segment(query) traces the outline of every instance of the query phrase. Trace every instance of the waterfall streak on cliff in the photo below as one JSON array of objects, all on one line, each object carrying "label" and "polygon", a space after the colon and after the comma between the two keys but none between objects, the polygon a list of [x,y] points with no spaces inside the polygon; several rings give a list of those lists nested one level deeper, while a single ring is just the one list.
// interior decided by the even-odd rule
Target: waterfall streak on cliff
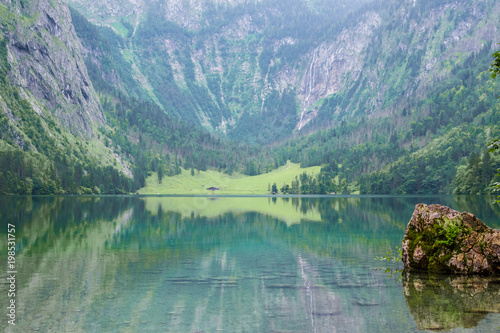
[{"label": "waterfall streak on cliff", "polygon": [[312,88],[314,84],[314,67],[316,60],[316,50],[313,54],[313,58],[309,67],[308,76],[308,81],[307,79],[308,85],[308,92],[307,96],[305,100],[305,108],[302,110],[299,123],[298,130],[300,130],[304,126],[303,121],[303,117],[307,107],[309,106],[309,97],[311,96]]}]

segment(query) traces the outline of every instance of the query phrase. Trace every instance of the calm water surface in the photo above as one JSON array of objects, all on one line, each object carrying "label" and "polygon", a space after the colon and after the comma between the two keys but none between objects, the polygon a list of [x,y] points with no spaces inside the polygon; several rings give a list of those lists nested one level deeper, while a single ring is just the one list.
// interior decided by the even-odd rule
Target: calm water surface
[{"label": "calm water surface", "polygon": [[[416,203],[441,203],[458,210],[472,212],[492,227],[500,229],[500,209],[491,203],[493,197],[309,197],[303,198],[229,197],[0,197],[0,256],[2,283],[0,287],[0,329],[9,332],[405,332],[432,330],[458,332],[492,332],[500,330],[500,281],[493,279],[401,274],[402,263],[374,260],[400,245],[408,222]],[[16,327],[7,325],[7,222],[16,225]]]}]

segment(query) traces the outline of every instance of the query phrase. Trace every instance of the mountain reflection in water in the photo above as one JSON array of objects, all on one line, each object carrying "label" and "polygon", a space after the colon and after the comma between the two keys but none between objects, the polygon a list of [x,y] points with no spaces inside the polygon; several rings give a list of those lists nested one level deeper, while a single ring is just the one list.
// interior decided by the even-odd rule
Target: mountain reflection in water
[{"label": "mountain reflection in water", "polygon": [[[452,295],[460,294],[454,289],[470,291],[463,283],[451,282],[431,290],[422,277],[405,276],[402,286],[397,277],[388,278],[384,271],[386,263],[373,260],[400,245],[408,221],[416,203],[441,203],[458,210],[474,212],[490,226],[498,228],[500,214],[489,198],[479,197],[259,197],[169,197],[105,196],[101,197],[3,197],[0,203],[0,249],[6,248],[6,223],[16,223],[17,303],[17,322],[15,328],[0,324],[6,331],[74,332],[103,331],[110,332],[137,331],[188,332],[194,331],[271,332],[394,332],[474,326],[480,332],[500,327],[499,313],[484,313],[494,308],[486,294],[498,293],[497,283],[488,283],[485,294],[471,308],[461,304],[465,296],[448,299],[457,312],[439,311],[431,306],[440,300],[424,301],[433,292],[445,290]],[[474,314],[466,323],[454,325],[451,320],[461,312]],[[445,325],[428,313],[444,313]],[[391,269],[402,268],[402,263],[388,263]],[[0,294],[6,294],[6,284],[1,284]],[[0,261],[6,262],[5,252],[0,252]]]}]

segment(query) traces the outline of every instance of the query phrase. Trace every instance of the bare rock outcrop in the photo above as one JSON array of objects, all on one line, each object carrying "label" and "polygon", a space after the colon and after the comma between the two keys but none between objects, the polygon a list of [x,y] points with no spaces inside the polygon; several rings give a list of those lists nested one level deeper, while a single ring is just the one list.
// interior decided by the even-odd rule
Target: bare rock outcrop
[{"label": "bare rock outcrop", "polygon": [[21,97],[29,101],[33,108],[41,117],[45,117],[43,110],[38,105],[43,105],[62,126],[74,134],[87,138],[91,138],[93,134],[93,128],[105,124],[105,118],[101,105],[88,74],[82,54],[82,47],[74,29],[69,9],[65,1],[59,0],[44,0],[25,2],[5,0],[0,0],[0,3],[6,6],[5,14],[8,15],[8,24],[4,28],[4,36],[7,40],[8,60],[11,67],[8,79],[13,84],[18,86],[21,91]]},{"label": "bare rock outcrop", "polygon": [[461,213],[441,205],[432,205],[418,204],[407,227],[402,246],[402,258],[406,270],[426,270],[434,272],[444,272],[458,274],[469,274],[500,275],[500,230],[496,230],[487,226],[473,215],[465,212]]}]

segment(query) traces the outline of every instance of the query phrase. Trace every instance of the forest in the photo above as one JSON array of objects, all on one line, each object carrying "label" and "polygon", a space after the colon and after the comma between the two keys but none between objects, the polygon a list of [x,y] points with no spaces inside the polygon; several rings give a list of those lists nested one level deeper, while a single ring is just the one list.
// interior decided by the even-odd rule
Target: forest
[{"label": "forest", "polygon": [[[301,106],[296,89],[270,90],[262,101],[255,102],[256,91],[244,84],[229,64],[224,64],[225,76],[211,74],[203,67],[207,85],[202,84],[191,52],[203,52],[202,39],[217,36],[217,48],[208,57],[228,51],[227,59],[245,58],[258,69],[260,76],[276,75],[282,66],[297,66],[316,45],[353,23],[353,17],[381,9],[381,3],[375,2],[344,17],[334,12],[328,13],[338,16],[333,24],[326,14],[307,10],[300,11],[303,1],[289,7],[271,1],[263,5],[282,10],[291,20],[280,25],[273,20],[259,22],[266,30],[247,38],[245,42],[225,39],[218,34],[226,25],[245,11],[258,17],[263,10],[256,5],[209,9],[204,14],[205,24],[195,31],[162,19],[160,7],[152,6],[147,13],[148,20],[133,30],[130,21],[121,19],[129,34],[121,35],[107,27],[94,24],[70,6],[72,23],[84,49],[85,65],[106,117],[106,125],[95,129],[97,138],[118,159],[104,163],[91,154],[95,148],[92,144],[70,133],[48,112],[35,111],[20,89],[10,82],[11,66],[8,60],[8,38],[0,39],[0,95],[9,112],[0,112],[0,194],[121,194],[134,193],[145,185],[146,178],[153,172],[158,173],[158,182],[166,182],[184,169],[193,171],[211,169],[231,175],[253,176],[272,171],[291,161],[304,167],[321,166],[321,173],[314,175],[302,174],[288,184],[271,184],[268,192],[278,194],[412,194],[435,193],[458,194],[490,194],[499,181],[500,157],[497,150],[488,150],[488,146],[500,135],[500,87],[489,71],[495,66],[492,41],[484,42],[479,50],[465,54],[446,65],[447,69],[439,80],[427,86],[411,86],[422,70],[425,49],[397,53],[384,50],[382,43],[390,38],[413,45],[420,41],[407,22],[397,21],[384,26],[375,33],[364,56],[367,60],[358,77],[346,90],[340,90],[320,100],[315,106],[316,117],[300,132],[296,128]],[[376,78],[391,85],[385,92],[380,112],[372,112],[370,86],[373,82],[373,67],[382,63],[392,67]],[[154,94],[138,82],[129,45],[142,57],[139,63],[143,72],[150,80]],[[463,20],[472,20],[472,13],[450,14],[444,22],[451,27],[459,26]],[[173,55],[153,46],[169,37],[178,46]],[[290,35],[302,42],[274,47],[273,41]],[[258,42],[263,46],[260,54],[244,55],[244,50]],[[419,4],[421,12],[431,12],[438,2],[425,1]],[[230,117],[239,117],[237,123],[227,121],[227,131],[213,130]],[[235,105],[250,105],[239,114],[235,115]],[[310,35],[318,36],[318,41],[303,42]],[[180,72],[184,85],[178,83]],[[419,16],[415,9],[409,15]],[[307,24],[317,20],[317,25]]]},{"label": "forest", "polygon": [[[370,119],[364,116],[357,122],[342,121],[337,127],[317,131],[302,139],[293,139],[274,150],[274,155],[278,157],[280,162],[289,159],[304,166],[331,164],[332,160],[340,166],[339,171],[331,173],[338,168],[327,167],[314,180],[310,177],[297,180],[300,185],[288,184],[290,188],[300,189],[303,184],[313,183],[312,188],[318,188],[319,184],[330,184],[312,192],[293,191],[293,193],[351,193],[357,191],[362,194],[411,194],[432,193],[477,194],[491,193],[499,179],[496,172],[500,165],[500,158],[497,151],[488,152],[488,145],[500,135],[498,124],[500,117],[499,87],[497,82],[490,76],[490,67],[495,59],[490,52],[490,45],[486,45],[481,51],[468,57],[465,62],[454,67],[448,80],[444,80],[428,92],[425,99],[396,110],[389,116]],[[330,100],[321,106],[326,109],[330,104]]]}]

